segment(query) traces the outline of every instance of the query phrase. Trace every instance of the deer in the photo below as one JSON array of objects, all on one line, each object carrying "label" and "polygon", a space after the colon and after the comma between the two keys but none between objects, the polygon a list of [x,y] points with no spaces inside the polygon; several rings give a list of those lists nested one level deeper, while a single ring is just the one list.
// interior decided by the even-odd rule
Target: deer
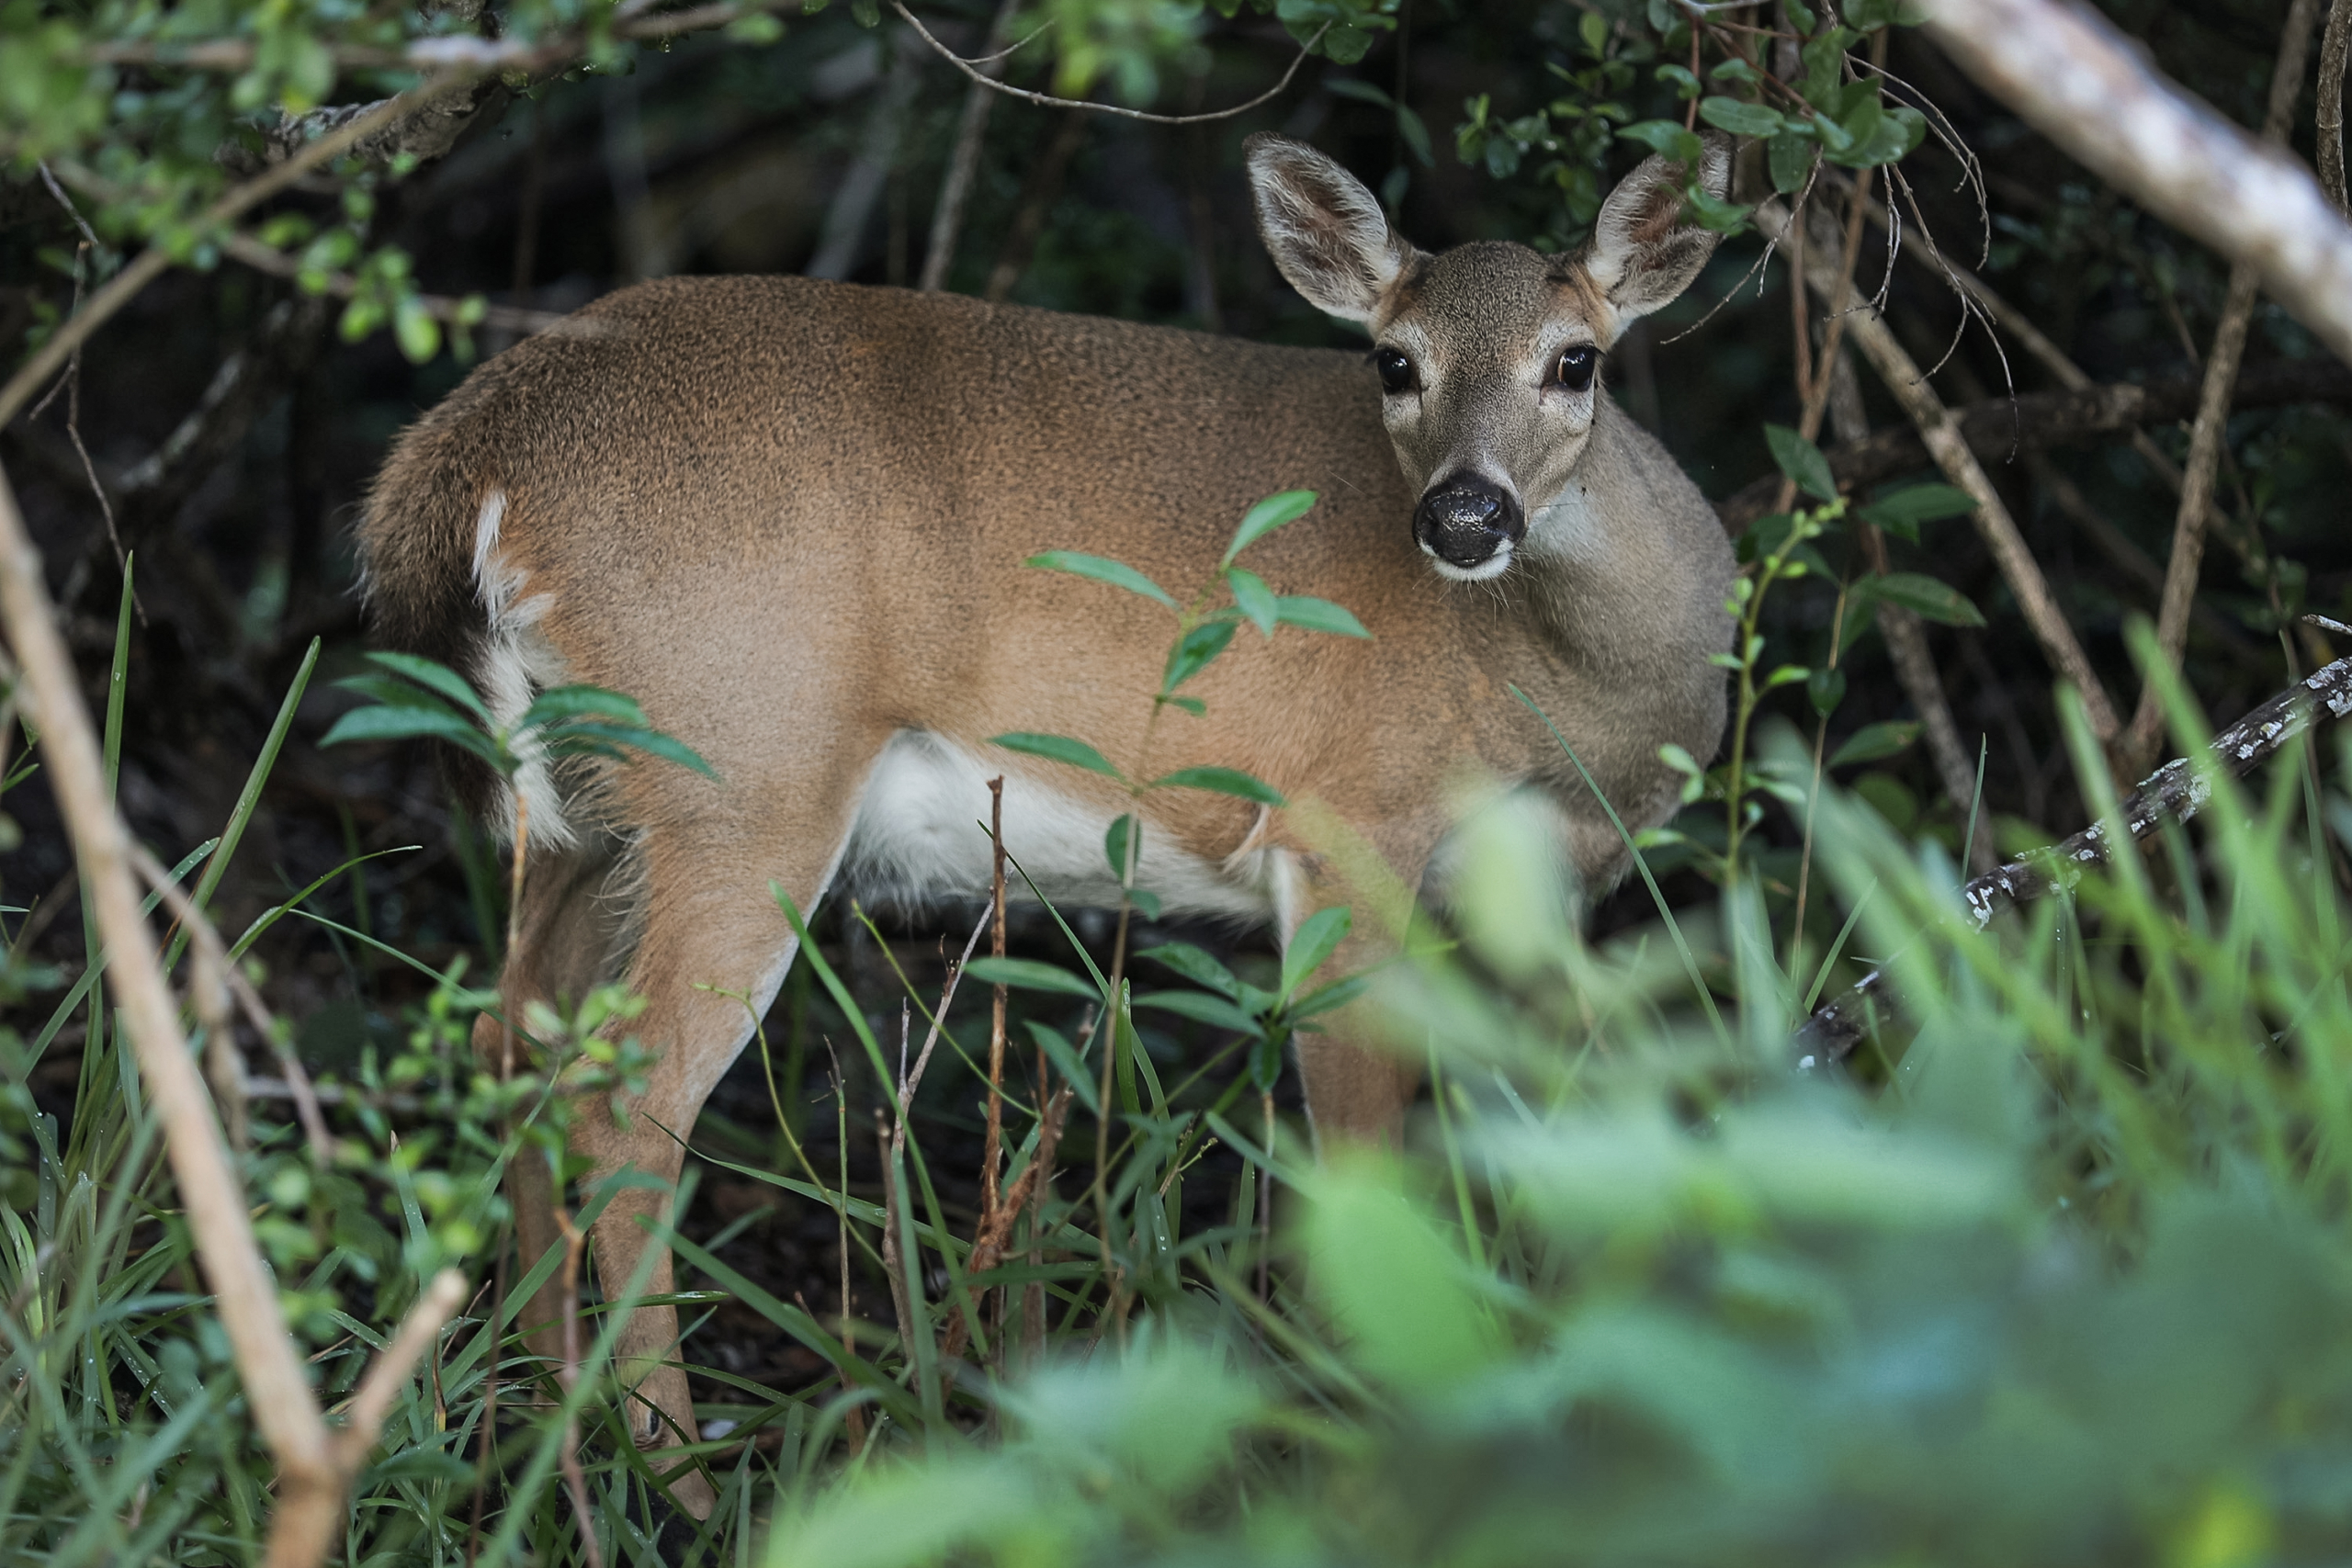
[{"label": "deer", "polygon": [[[1057,901],[1114,902],[1103,833],[1127,809],[1143,814],[1139,873],[1168,912],[1271,926],[1277,942],[1346,889],[1287,814],[1222,795],[1165,791],[1137,806],[1109,781],[990,748],[989,737],[1019,729],[1083,735],[1115,757],[1141,743],[1168,630],[1156,605],[1022,563],[1062,547],[1120,558],[1161,581],[1194,581],[1252,502],[1293,486],[1322,492],[1317,511],[1253,547],[1252,565],[1281,592],[1313,592],[1354,612],[1369,639],[1279,635],[1201,677],[1206,715],[1161,727],[1149,766],[1246,768],[1293,801],[1316,801],[1412,888],[1443,857],[1468,773],[1546,802],[1566,878],[1605,890],[1629,865],[1628,842],[1517,688],[1556,726],[1628,829],[1662,823],[1679,795],[1662,746],[1711,758],[1723,736],[1733,555],[1711,506],[1663,447],[1606,395],[1602,361],[1630,322],[1675,300],[1708,261],[1718,235],[1685,218],[1682,168],[1653,156],[1613,188],[1581,249],[1550,255],[1511,242],[1423,253],[1393,230],[1375,197],[1336,162],[1301,142],[1259,134],[1244,150],[1259,231],[1281,276],[1315,308],[1368,331],[1372,354],[1283,346],[928,293],[779,276],[673,277],[619,290],[484,364],[398,439],[356,527],[374,638],[464,671],[503,722],[549,683],[584,682],[627,693],[717,774],[644,761],[473,780],[471,805],[509,838],[526,821],[526,872],[499,985],[508,1020],[618,976],[644,1002],[630,1028],[656,1058],[627,1117],[580,1115],[571,1134],[595,1183],[633,1169],[592,1228],[593,1258],[608,1293],[636,1274],[683,1168],[683,1139],[784,981],[797,944],[771,885],[805,911],[830,895],[987,896],[989,779],[1002,775],[1005,850]],[[1317,1141],[1396,1139],[1419,1080],[1343,1012],[1294,1048]],[[640,1306],[619,1335],[632,1436],[650,1450],[697,1435],[672,1307]],[[524,1268],[560,1243],[545,1162],[517,1159],[508,1180]],[[1330,962],[1341,973],[1378,960],[1395,940],[1363,921]],[[707,1514],[707,1477],[678,1461],[663,1468],[680,1506]],[[1696,178],[1719,197],[1728,186],[1729,144],[1709,140]],[[509,1037],[484,1013],[473,1046],[492,1065]],[[558,1313],[551,1294],[526,1310],[542,1342]],[[649,1274],[655,1295],[673,1288],[666,1248]]]}]

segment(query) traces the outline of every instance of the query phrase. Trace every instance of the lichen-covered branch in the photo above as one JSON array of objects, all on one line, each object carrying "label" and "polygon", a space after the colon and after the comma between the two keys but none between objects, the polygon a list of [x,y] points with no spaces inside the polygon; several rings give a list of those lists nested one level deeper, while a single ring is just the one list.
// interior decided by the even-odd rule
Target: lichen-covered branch
[{"label": "lichen-covered branch", "polygon": [[[2254,710],[2216,737],[2208,750],[2228,774],[2241,777],[2312,728],[2321,714],[2338,719],[2352,716],[2352,659],[2340,659]],[[2007,863],[1965,885],[1961,894],[1973,924],[1981,930],[2001,912],[2073,885],[2084,868],[2109,860],[2114,838],[2106,823],[2097,823],[2029,859]],[[2208,803],[2211,784],[2188,758],[2179,758],[2159,768],[2120,803],[2119,817],[2124,837],[2134,846],[2168,821],[2188,822]],[[1886,968],[1883,964],[1812,1016],[1795,1038],[1800,1055],[1841,1061],[1867,1035],[1871,1008],[1887,990]]]}]

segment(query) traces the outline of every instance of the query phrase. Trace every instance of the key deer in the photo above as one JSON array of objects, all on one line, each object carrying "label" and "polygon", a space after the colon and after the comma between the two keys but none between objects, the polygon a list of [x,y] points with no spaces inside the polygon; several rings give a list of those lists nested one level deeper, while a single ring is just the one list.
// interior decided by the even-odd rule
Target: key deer
[{"label": "key deer", "polygon": [[[521,773],[529,854],[517,936],[500,981],[508,1015],[620,975],[647,1002],[633,1029],[660,1059],[630,1118],[582,1114],[574,1139],[600,1179],[625,1167],[672,1182],[701,1104],[752,1034],[740,993],[764,1008],[795,954],[771,882],[806,910],[828,895],[981,897],[989,880],[986,779],[1004,774],[1007,847],[1055,897],[1114,900],[1102,848],[1106,824],[1132,804],[1107,781],[989,747],[989,736],[1023,729],[1080,735],[1124,761],[1140,740],[1169,629],[1157,606],[1021,562],[1050,547],[1116,557],[1170,584],[1200,581],[1252,502],[1291,487],[1321,491],[1317,511],[1252,549],[1251,565],[1277,589],[1331,598],[1361,617],[1371,641],[1285,633],[1238,646],[1195,685],[1208,716],[1163,721],[1148,767],[1236,766],[1327,808],[1415,886],[1441,850],[1461,780],[1472,774],[1548,800],[1575,879],[1600,889],[1625,869],[1620,839],[1544,727],[1504,689],[1516,682],[1556,722],[1631,828],[1661,821],[1678,795],[1661,744],[1711,756],[1722,733],[1731,554],[1710,506],[1661,447],[1604,394],[1600,359],[1630,321],[1673,300],[1700,272],[1716,236],[1680,219],[1679,171],[1653,158],[1611,193],[1588,245],[1567,256],[1493,242],[1426,254],[1393,231],[1365,187],[1305,145],[1258,136],[1247,160],[1261,235],[1284,277],[1316,307],[1369,330],[1373,355],[1292,348],[928,294],[786,277],[676,277],[622,290],[486,364],[399,441],[358,529],[378,639],[462,669],[509,721],[547,684],[582,681],[623,691],[715,766],[717,782],[662,762]],[[1279,813],[1211,795],[1170,791],[1147,800],[1141,876],[1170,912],[1273,924],[1278,938],[1342,891]],[[1297,1050],[1306,1101],[1321,1138],[1395,1135],[1416,1083],[1409,1068],[1351,1040],[1345,1015]],[[638,1311],[621,1337],[641,1444],[685,1442],[696,1430],[668,1307]],[[664,1196],[632,1186],[596,1222],[593,1247],[608,1289],[630,1278]],[[518,1160],[512,1185],[525,1265],[557,1241],[545,1168]],[[1361,919],[1339,966],[1376,957],[1375,922]],[[514,795],[484,781],[482,808],[513,831]],[[1722,193],[1728,149],[1711,143],[1701,178]],[[707,1511],[707,1483],[677,1471],[674,1495]],[[501,1034],[485,1017],[476,1046],[494,1062]]]}]

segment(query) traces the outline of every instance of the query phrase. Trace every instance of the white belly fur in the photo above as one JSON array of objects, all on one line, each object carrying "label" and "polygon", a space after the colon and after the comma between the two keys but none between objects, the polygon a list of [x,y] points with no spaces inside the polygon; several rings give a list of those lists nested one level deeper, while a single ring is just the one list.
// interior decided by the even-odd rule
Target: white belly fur
[{"label": "white belly fur", "polygon": [[[1051,901],[1079,907],[1115,906],[1119,892],[1105,858],[1104,836],[1114,816],[1054,789],[1048,780],[1016,771],[1013,762],[1035,771],[1057,765],[1002,754],[987,761],[931,732],[908,730],[896,734],[877,759],[860,800],[841,868],[845,884],[864,901],[917,904],[940,898],[988,897],[991,883],[989,778],[1004,774],[1003,831],[1007,852]],[[1263,922],[1276,914],[1270,856],[1256,852],[1231,865],[1219,865],[1187,854],[1147,829],[1136,886],[1160,897],[1165,912]],[[1008,896],[1026,897],[1027,887],[1008,869]]]}]

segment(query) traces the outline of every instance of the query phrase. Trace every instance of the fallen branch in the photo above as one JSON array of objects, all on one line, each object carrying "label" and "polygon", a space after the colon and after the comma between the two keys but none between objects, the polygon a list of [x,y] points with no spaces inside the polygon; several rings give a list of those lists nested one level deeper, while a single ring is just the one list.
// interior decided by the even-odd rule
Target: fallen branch
[{"label": "fallen branch", "polygon": [[2301,164],[2283,149],[2267,146],[2190,98],[2154,69],[2141,51],[2095,11],[2041,0],[1930,0],[1928,28],[1963,69],[2081,164],[2177,228],[2231,259],[2254,265],[2265,289],[2342,357],[2352,361],[2352,230]]},{"label": "fallen branch", "polygon": [[[2231,776],[2242,776],[2311,729],[2322,711],[2337,719],[2352,716],[2352,658],[2338,660],[2246,715],[2214,739],[2207,750]],[[2113,842],[2106,823],[2097,823],[2026,860],[2010,863],[1967,884],[1961,891],[1972,924],[1980,931],[2002,911],[2074,885],[2084,868],[2108,861]],[[2127,840],[2136,846],[2167,821],[2185,822],[2194,818],[2210,798],[2210,783],[2186,757],[2166,762],[2121,801],[2118,813]],[[1794,1037],[1800,1057],[1841,1061],[1867,1036],[1872,1007],[1887,989],[1886,967],[1883,964],[1811,1017]]]},{"label": "fallen branch", "polygon": [[[2169,424],[2195,413],[2202,380],[2195,376],[2177,376],[2138,383],[2118,383],[1989,399],[1953,411],[1953,423],[1971,451],[1984,462],[2002,463],[2018,450],[2046,448],[2129,432],[2138,426]],[[2318,358],[2300,361],[2270,361],[2241,370],[2234,404],[2240,410],[2309,402],[2352,402],[2352,367]],[[1930,466],[1931,458],[1917,429],[1907,425],[1875,432],[1867,438],[1825,450],[1840,489],[1861,490]],[[1718,516],[1735,536],[1769,512],[1781,481],[1777,474],[1750,483],[1717,504]]]}]

